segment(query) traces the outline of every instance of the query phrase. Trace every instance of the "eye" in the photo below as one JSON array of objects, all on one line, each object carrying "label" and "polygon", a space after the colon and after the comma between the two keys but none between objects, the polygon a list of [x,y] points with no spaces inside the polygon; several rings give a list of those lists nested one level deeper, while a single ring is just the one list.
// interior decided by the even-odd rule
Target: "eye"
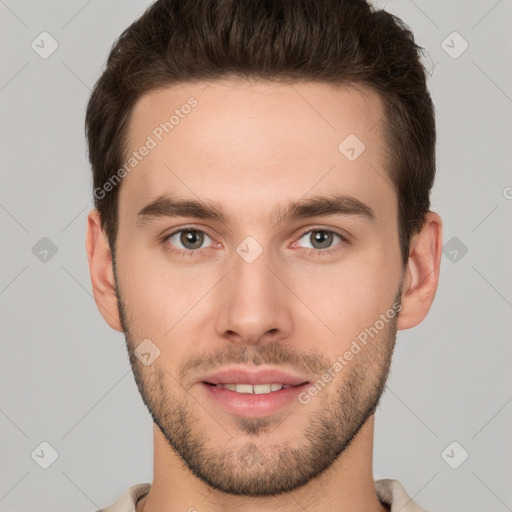
[{"label": "eye", "polygon": [[[166,251],[183,256],[191,256],[200,254],[209,247],[217,246],[221,245],[215,242],[203,231],[192,227],[180,229],[166,235],[162,238],[162,242]],[[310,247],[306,247],[307,251],[314,256],[318,256],[327,255],[338,251],[351,242],[344,236],[331,230],[316,228],[303,232],[300,238],[292,244],[292,247],[299,245],[300,241],[304,239],[310,243]],[[206,246],[203,245],[210,239],[210,244]],[[339,242],[332,246],[337,237]]]},{"label": "eye", "polygon": [[[165,236],[163,240],[167,250],[178,253],[201,252],[197,250],[204,248],[202,246],[207,238],[211,241],[211,239],[205,232],[197,229],[188,228],[184,228]],[[171,246],[179,247],[175,249]]]},{"label": "eye", "polygon": [[[301,238],[296,241],[293,245],[295,245],[304,239],[311,244],[310,247],[312,253],[328,253],[335,252],[344,246],[349,244],[348,239],[342,235],[331,230],[321,229],[318,228],[307,231],[302,234]],[[332,248],[332,245],[337,237],[341,241]]]}]

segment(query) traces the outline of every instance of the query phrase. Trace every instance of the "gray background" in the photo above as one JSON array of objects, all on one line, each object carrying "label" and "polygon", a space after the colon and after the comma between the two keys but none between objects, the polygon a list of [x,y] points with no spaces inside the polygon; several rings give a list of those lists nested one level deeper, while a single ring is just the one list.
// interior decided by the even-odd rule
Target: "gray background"
[{"label": "gray background", "polygon": [[[91,89],[100,73],[114,38],[150,4],[142,0],[74,1],[0,0],[1,37],[0,99],[1,153],[0,220],[2,239],[0,289],[1,318],[0,391],[0,511],[90,511],[112,504],[129,485],[152,480],[152,422],[134,383],[122,335],[110,329],[99,314],[92,296],[85,247],[86,215],[92,207],[92,189],[83,133],[84,111]],[[397,478],[421,506],[433,511],[512,511],[512,386],[510,330],[512,326],[511,220],[512,50],[512,0],[451,1],[431,0],[397,0],[378,3],[410,25],[419,44],[428,49],[429,86],[437,108],[438,142],[438,174],[431,205],[444,219],[444,249],[438,293],[427,319],[415,329],[400,331],[391,374],[377,417],[374,466],[374,478]],[[45,60],[30,45],[46,30],[60,46]],[[51,462],[52,448],[40,443],[47,442],[59,456],[46,470],[40,466]],[[462,54],[463,42],[454,30],[470,45]]]}]

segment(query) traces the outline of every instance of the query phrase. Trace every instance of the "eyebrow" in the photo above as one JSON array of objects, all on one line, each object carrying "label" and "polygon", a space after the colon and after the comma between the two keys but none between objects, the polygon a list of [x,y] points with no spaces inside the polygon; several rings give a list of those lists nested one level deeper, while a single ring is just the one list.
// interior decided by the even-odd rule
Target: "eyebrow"
[{"label": "eyebrow", "polygon": [[[269,220],[273,223],[283,222],[312,217],[337,215],[354,216],[373,223],[376,219],[376,215],[370,206],[351,196],[335,194],[326,196],[318,196],[289,203],[285,205],[278,205],[269,215]],[[149,223],[154,218],[192,217],[217,221],[227,225],[230,218],[219,202],[208,200],[198,200],[186,199],[164,194],[144,206],[137,214],[136,227]]]}]

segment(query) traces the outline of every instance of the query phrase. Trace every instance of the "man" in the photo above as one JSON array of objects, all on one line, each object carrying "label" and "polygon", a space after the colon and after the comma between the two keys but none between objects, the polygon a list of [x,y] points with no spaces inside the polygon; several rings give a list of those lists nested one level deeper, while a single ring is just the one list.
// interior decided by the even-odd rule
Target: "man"
[{"label": "man", "polygon": [[428,208],[435,171],[435,121],[423,67],[412,34],[398,19],[359,0],[230,1],[226,0],[158,0],[117,39],[88,105],[86,123],[96,208],[89,213],[86,245],[95,300],[108,326],[125,334],[130,361],[140,393],[154,421],[154,482],[131,486],[106,512],[208,511],[422,511],[396,479],[372,480],[374,416],[389,373],[397,330],[414,327],[426,317],[437,289],[442,243],[442,219]]}]

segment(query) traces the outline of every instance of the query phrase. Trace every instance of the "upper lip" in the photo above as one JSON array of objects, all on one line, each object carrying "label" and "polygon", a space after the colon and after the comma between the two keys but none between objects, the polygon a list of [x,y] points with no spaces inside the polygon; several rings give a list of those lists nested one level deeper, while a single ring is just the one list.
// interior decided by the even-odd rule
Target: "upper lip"
[{"label": "upper lip", "polygon": [[197,382],[205,382],[213,384],[249,384],[253,385],[264,384],[271,384],[273,383],[287,385],[298,385],[310,382],[309,378],[280,369],[261,369],[257,371],[251,371],[243,367],[230,367],[201,377]]}]

